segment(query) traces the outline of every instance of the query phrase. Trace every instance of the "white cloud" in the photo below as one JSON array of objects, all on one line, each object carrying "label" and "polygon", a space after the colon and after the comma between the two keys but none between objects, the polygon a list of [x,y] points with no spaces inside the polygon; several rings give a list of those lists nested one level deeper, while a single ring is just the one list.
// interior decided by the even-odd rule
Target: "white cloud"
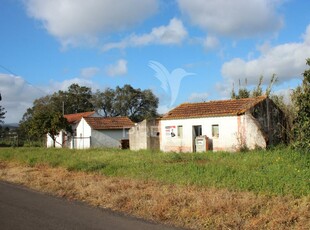
[{"label": "white cloud", "polygon": [[174,18],[172,18],[167,26],[154,27],[150,33],[141,35],[136,35],[134,34],[127,38],[126,38],[120,42],[106,44],[101,50],[106,51],[116,48],[123,49],[127,47],[131,47],[144,46],[152,44],[161,44],[165,45],[174,44],[180,44],[184,40],[188,33],[181,20]]},{"label": "white cloud", "polygon": [[127,74],[127,61],[123,59],[121,59],[117,61],[118,62],[112,65],[109,65],[106,70],[107,74],[110,76],[119,76]]},{"label": "white cloud", "polygon": [[236,0],[232,1],[222,0],[178,0],[179,6],[183,14],[187,15],[190,19],[192,23],[203,29],[207,30],[219,35],[223,35],[235,37],[249,37],[276,31],[282,27],[283,23],[281,16],[276,12],[277,8],[284,0]]},{"label": "white cloud", "polygon": [[259,76],[263,74],[265,81],[269,82],[272,74],[276,74],[278,78],[279,84],[284,82],[296,78],[301,78],[301,74],[306,68],[306,59],[309,58],[310,52],[310,24],[303,36],[304,41],[299,43],[287,43],[267,48],[269,49],[262,49],[261,55],[256,59],[248,61],[244,60],[240,58],[236,58],[230,61],[223,64],[221,71],[224,78],[228,80],[236,82],[240,79],[247,79],[249,84],[257,84]]},{"label": "white cloud", "polygon": [[23,78],[16,76],[5,74],[0,74],[0,90],[2,97],[1,106],[4,107],[7,112],[4,119],[5,123],[15,123],[20,121],[24,113],[26,112],[27,108],[31,107],[33,102],[35,99],[45,95],[45,92],[38,88],[27,83]]},{"label": "white cloud", "polygon": [[204,41],[203,44],[204,47],[207,51],[216,49],[220,44],[219,39],[218,41],[217,37],[213,36],[207,36]]},{"label": "white cloud", "polygon": [[95,67],[86,67],[88,68],[84,68],[82,69],[80,74],[82,78],[90,78],[97,74],[100,70],[99,68]]},{"label": "white cloud", "polygon": [[80,78],[76,77],[78,78],[73,78],[65,80],[61,82],[51,80],[48,86],[44,87],[44,92],[45,90],[47,94],[53,94],[54,92],[58,92],[59,90],[66,91],[67,91],[69,86],[73,84],[77,84],[81,86],[84,86],[89,87],[93,90],[95,90],[99,87],[96,85],[95,85],[93,81],[86,79]]},{"label": "white cloud", "polygon": [[74,78],[65,80],[61,82],[52,81],[46,86],[40,87],[31,85],[21,77],[7,74],[0,74],[0,92],[2,96],[2,100],[0,104],[7,111],[5,120],[4,118],[5,123],[17,123],[21,120],[23,115],[27,109],[33,106],[33,102],[34,100],[46,95],[51,94],[60,90],[66,91],[70,85],[74,83],[84,86],[89,87],[94,91],[95,91],[101,87],[96,84],[90,80],[82,78]]},{"label": "white cloud", "polygon": [[63,45],[74,45],[80,41],[80,39],[93,40],[96,34],[101,32],[106,33],[114,32],[128,28],[140,22],[156,12],[158,7],[158,0],[124,0],[120,1],[108,0],[46,0],[24,0],[29,16],[34,18],[42,22],[45,29],[52,35],[59,39]]}]

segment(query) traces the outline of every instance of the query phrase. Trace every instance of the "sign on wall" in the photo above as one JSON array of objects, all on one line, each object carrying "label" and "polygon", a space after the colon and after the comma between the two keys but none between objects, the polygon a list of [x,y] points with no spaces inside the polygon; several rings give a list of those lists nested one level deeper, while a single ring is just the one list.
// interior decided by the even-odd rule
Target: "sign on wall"
[{"label": "sign on wall", "polygon": [[174,137],[176,134],[175,135],[176,131],[176,126],[165,126],[165,129],[166,137]]}]

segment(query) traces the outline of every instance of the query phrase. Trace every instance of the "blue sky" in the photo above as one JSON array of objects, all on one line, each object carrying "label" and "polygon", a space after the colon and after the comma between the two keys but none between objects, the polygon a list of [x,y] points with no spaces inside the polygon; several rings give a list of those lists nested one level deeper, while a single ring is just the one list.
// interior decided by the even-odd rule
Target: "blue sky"
[{"label": "blue sky", "polygon": [[[160,99],[159,112],[163,113],[181,103],[215,100],[229,97],[233,84],[238,88],[239,78],[243,86],[246,78],[248,88],[258,83],[259,75],[263,75],[267,85],[273,73],[277,75],[278,81],[274,88],[274,93],[287,94],[300,83],[302,72],[307,68],[305,59],[310,57],[310,0],[236,0],[232,1],[222,0],[118,0],[1,0],[0,5],[0,91],[3,99],[0,103],[7,111],[5,123],[19,122],[27,108],[31,106],[34,99],[59,90],[65,90],[70,84],[75,83],[91,87],[93,91],[129,84],[136,88],[151,89]],[[150,61],[155,61],[168,71],[164,82],[157,78],[158,73],[150,66]],[[181,69],[194,75],[176,75],[176,69]],[[170,86],[170,91],[165,88],[165,84]]]}]

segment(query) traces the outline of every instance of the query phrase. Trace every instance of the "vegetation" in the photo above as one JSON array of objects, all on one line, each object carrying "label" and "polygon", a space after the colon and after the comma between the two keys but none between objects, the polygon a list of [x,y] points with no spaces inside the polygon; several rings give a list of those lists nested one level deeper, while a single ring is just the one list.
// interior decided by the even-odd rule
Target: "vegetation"
[{"label": "vegetation", "polygon": [[[5,108],[3,108],[0,104],[0,124],[3,123],[3,119],[5,118],[5,112],[6,114]],[[0,93],[0,102],[2,99],[2,97]]]},{"label": "vegetation", "polygon": [[[270,82],[266,89],[265,93],[263,93],[262,85],[264,76],[260,76],[259,81],[257,85],[252,91],[248,89],[245,87],[241,87],[240,79],[239,82],[239,89],[237,93],[235,91],[234,86],[231,92],[231,99],[237,99],[255,97],[261,96],[263,95],[277,97],[276,95],[271,95],[271,92],[273,84],[277,81],[277,78],[275,74],[273,74],[271,78]],[[245,84],[247,84],[247,81],[245,81]]]},{"label": "vegetation", "polygon": [[56,136],[58,135],[61,130],[66,130],[69,132],[72,130],[68,122],[63,116],[57,109],[53,103],[53,97],[49,96],[45,97],[41,98],[34,101],[34,106],[28,109],[26,113],[24,114],[23,119],[20,124],[19,132],[20,136],[24,138],[28,136],[28,143],[32,140],[36,142],[41,139],[43,139],[44,135],[49,134],[53,140],[55,145]]},{"label": "vegetation", "polygon": [[183,186],[158,182],[149,180],[141,180],[126,178],[104,176],[96,172],[90,173],[78,171],[71,171],[58,167],[51,167],[45,164],[39,164],[34,167],[7,161],[0,161],[0,180],[21,184],[36,190],[72,200],[73,199],[88,203],[93,206],[125,213],[138,217],[190,229],[306,229],[310,229],[309,214],[309,208],[310,196],[298,198],[290,196],[280,196],[260,195],[249,192],[228,191],[227,189],[220,189],[197,186]]},{"label": "vegetation", "polygon": [[43,109],[44,110],[39,110],[35,112],[31,120],[31,125],[30,134],[36,134],[40,136],[47,134],[52,138],[53,142],[53,146],[55,147],[56,138],[58,134],[59,134],[61,130],[65,130],[68,132],[72,132],[71,127],[66,119],[58,112],[51,111],[47,111]]},{"label": "vegetation", "polygon": [[[21,143],[35,143],[42,142],[46,134],[49,133],[55,144],[55,138],[62,129],[69,131],[71,131],[68,124],[62,114],[68,114],[92,111],[96,110],[105,117],[128,116],[132,121],[137,122],[144,120],[145,118],[154,117],[158,114],[156,112],[158,105],[158,98],[153,94],[151,90],[147,90],[135,89],[129,85],[125,85],[124,87],[118,87],[114,90],[109,88],[102,92],[98,91],[94,94],[92,93],[91,88],[74,84],[69,86],[67,91],[58,91],[53,94],[42,97],[35,100],[32,107],[27,109],[20,122],[20,126],[18,133]],[[1,112],[0,114],[0,122],[1,120]]]},{"label": "vegetation", "polygon": [[[304,78],[301,86],[297,87],[293,94],[293,100],[296,107],[296,115],[294,121],[294,135],[295,141],[294,146],[305,151],[310,152],[310,119],[310,69],[304,71],[303,76]],[[307,61],[307,65],[310,66],[310,57]]]},{"label": "vegetation", "polygon": [[204,187],[224,188],[233,191],[251,191],[258,194],[277,195],[291,195],[297,197],[306,196],[310,196],[310,155],[287,149],[276,149],[268,151],[254,151],[250,153],[197,153],[193,154],[183,153],[166,153],[145,151],[135,152],[112,149],[71,150],[65,149],[17,148],[2,148],[0,154],[0,161],[17,161],[32,166],[44,164],[54,167],[58,166],[75,171],[98,172],[107,176],[131,178],[137,179],[158,181],[170,184],[189,185]]},{"label": "vegetation", "polygon": [[135,89],[130,85],[126,85],[122,87],[118,87],[114,90],[108,87],[104,92],[97,91],[93,97],[94,105],[98,111],[102,113],[103,116],[108,117],[125,116],[129,117],[132,121],[137,122],[144,120],[146,118],[155,117],[157,113],[156,111],[159,103],[158,98],[153,94],[151,90],[147,90]]},{"label": "vegetation", "polygon": [[[291,103],[285,103],[283,97],[275,94],[271,94],[272,86],[277,80],[277,79],[274,73],[269,84],[265,91],[265,95],[269,96],[275,103],[284,113],[286,118],[286,135],[288,139],[287,141],[294,147],[302,151],[309,153],[310,147],[310,83],[310,69],[304,71],[303,76],[303,80],[302,85],[296,88],[291,95]],[[239,80],[239,89],[237,93],[235,91],[234,86],[231,92],[231,99],[237,99],[244,98],[255,97],[263,95],[262,82],[263,84],[263,76],[261,76],[257,85],[252,91],[248,90],[246,87],[242,87]],[[307,65],[310,66],[310,58],[306,60]]]}]

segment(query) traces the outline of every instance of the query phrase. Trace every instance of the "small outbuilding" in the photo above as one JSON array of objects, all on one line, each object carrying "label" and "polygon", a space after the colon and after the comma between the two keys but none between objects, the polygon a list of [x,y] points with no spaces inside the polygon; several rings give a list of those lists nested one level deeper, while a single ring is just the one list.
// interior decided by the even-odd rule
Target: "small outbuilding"
[{"label": "small outbuilding", "polygon": [[76,128],[76,133],[72,140],[72,148],[83,149],[91,148],[96,147],[100,147],[117,148],[121,147],[121,143],[125,141],[128,142],[129,137],[128,132],[130,128],[134,126],[134,123],[127,117],[83,117],[80,121]]},{"label": "small outbuilding", "polygon": [[[67,120],[71,126],[73,133],[68,133],[63,130],[59,134],[56,138],[55,147],[60,148],[64,147],[74,149],[85,149],[95,147],[108,147],[113,148],[124,147],[129,147],[129,137],[128,132],[130,128],[134,126],[134,123],[127,117],[101,117],[98,113],[94,112],[85,112],[83,113],[69,114],[64,116]],[[53,147],[54,145],[52,138],[47,133],[47,147]]]},{"label": "small outbuilding", "polygon": [[193,152],[205,150],[222,151],[237,151],[243,148],[251,149],[260,148],[265,148],[270,145],[275,145],[285,140],[285,129],[286,123],[284,114],[275,104],[272,100],[265,96],[261,96],[253,98],[214,101],[199,103],[184,103],[168,112],[161,118],[159,126],[160,128],[160,150],[167,152],[171,151],[178,152]]},{"label": "small outbuilding", "polygon": [[54,147],[54,142],[52,138],[51,138],[49,134],[47,134],[46,145],[48,148],[51,147],[61,148],[64,147],[71,147],[72,143],[71,144],[72,136],[74,136],[75,135],[76,129],[80,121],[83,117],[99,117],[99,114],[94,111],[89,111],[91,112],[86,112],[71,114],[64,115],[64,118],[66,118],[71,127],[73,134],[69,133],[65,132],[67,131],[62,130],[56,138],[55,142],[55,146]]}]

